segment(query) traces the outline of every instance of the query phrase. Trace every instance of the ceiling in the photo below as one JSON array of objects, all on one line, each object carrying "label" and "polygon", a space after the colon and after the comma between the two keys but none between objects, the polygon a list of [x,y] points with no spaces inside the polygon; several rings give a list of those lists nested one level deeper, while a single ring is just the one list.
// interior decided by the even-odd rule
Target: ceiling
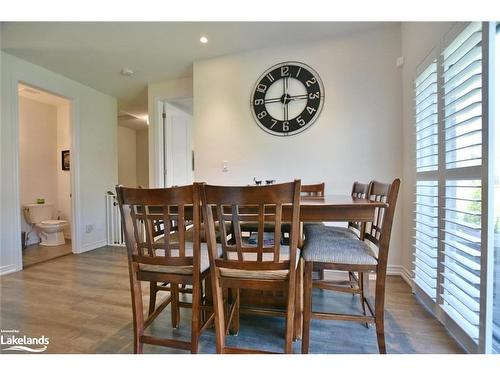
[{"label": "ceiling", "polygon": [[[354,22],[73,22],[2,22],[0,32],[2,50],[118,98],[119,109],[135,116],[147,115],[147,83],[192,76],[193,61],[277,45],[298,43],[367,30],[382,26],[384,23]],[[135,73],[130,78],[119,74],[123,67],[131,68]],[[204,34],[210,41],[206,44],[201,44],[199,39]]]}]

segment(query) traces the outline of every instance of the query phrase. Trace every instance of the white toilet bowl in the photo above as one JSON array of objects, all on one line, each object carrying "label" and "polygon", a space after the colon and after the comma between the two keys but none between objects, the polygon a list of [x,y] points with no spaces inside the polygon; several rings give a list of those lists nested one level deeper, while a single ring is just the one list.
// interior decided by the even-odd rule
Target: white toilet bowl
[{"label": "white toilet bowl", "polygon": [[63,230],[67,226],[68,222],[64,220],[46,220],[36,224],[41,241],[39,245],[46,246],[56,246],[65,244],[65,240]]}]

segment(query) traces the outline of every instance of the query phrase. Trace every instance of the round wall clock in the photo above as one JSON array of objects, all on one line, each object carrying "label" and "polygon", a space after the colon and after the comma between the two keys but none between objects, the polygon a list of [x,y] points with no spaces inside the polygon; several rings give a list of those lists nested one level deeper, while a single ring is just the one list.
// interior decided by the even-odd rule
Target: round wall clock
[{"label": "round wall clock", "polygon": [[318,117],[322,109],[324,98],[324,90],[322,82],[318,74],[308,65],[298,62],[284,62],[275,65],[264,72],[257,82],[251,96],[251,110],[258,125],[265,131],[273,135],[286,136],[297,134],[311,126]]}]

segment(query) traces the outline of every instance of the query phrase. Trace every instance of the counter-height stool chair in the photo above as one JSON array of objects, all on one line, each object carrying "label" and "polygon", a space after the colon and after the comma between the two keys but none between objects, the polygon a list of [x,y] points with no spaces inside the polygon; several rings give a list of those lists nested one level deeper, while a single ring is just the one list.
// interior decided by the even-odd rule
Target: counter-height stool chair
[{"label": "counter-height stool chair", "polygon": [[[187,186],[159,189],[143,189],[125,188],[120,186],[116,188],[127,249],[132,302],[134,334],[134,353],[142,353],[144,344],[157,345],[189,350],[193,353],[197,352],[200,332],[209,325],[214,315],[202,321],[202,310],[209,307],[203,305],[202,282],[209,274],[209,262],[206,246],[202,250],[199,239],[201,216],[201,210],[198,189],[191,186]],[[192,308],[191,329],[191,341],[184,341],[159,337],[145,334],[145,330],[158,316],[169,303],[172,308],[172,325],[177,328],[180,320],[178,293],[179,284],[192,285],[192,302],[188,305]],[[145,320],[142,299],[141,282],[165,283],[170,285],[170,295],[161,302]],[[185,224],[187,220],[191,221],[194,228],[193,242],[186,242]],[[176,222],[178,233],[176,242],[170,235],[172,222]],[[158,239],[152,236],[160,233],[156,221],[162,221],[164,235]]]},{"label": "counter-height stool chair", "polygon": [[[320,225],[319,227],[315,224],[304,225],[304,231],[305,235],[316,236],[318,232],[330,232],[337,237],[359,238],[363,239],[366,223],[362,222],[348,222],[347,227],[329,226]],[[362,183],[355,181],[352,186],[351,196],[358,198],[366,198],[368,193],[369,184]],[[364,278],[360,272],[357,277],[353,272],[349,272],[349,284],[362,283]],[[316,267],[315,271],[319,272],[319,278],[324,280],[324,270],[319,263]]]},{"label": "counter-height stool chair", "polygon": [[[286,307],[282,313],[286,320],[284,352],[292,353],[292,345],[296,273],[299,256],[298,248],[300,195],[300,180],[290,183],[261,186],[233,187],[201,185],[201,191],[203,214],[210,259],[213,304],[215,313],[216,347],[217,353],[265,353],[265,351],[246,349],[226,346],[225,338],[233,319],[238,319],[240,307],[240,289],[263,291],[280,292],[286,295]],[[291,205],[291,240],[289,246],[280,245],[283,205]],[[217,256],[215,221],[231,222],[234,237],[229,243],[225,232],[220,236],[223,255],[222,259]],[[257,223],[257,240],[255,244],[248,243],[241,235],[241,221]],[[234,298],[229,307],[226,322],[224,318],[224,303],[223,292],[226,288],[233,292]],[[273,223],[274,227],[272,238],[265,236],[264,227],[267,222]],[[225,231],[225,225],[219,225],[220,230]],[[265,309],[258,313],[266,313]]]},{"label": "counter-height stool chair", "polygon": [[[308,353],[310,337],[310,323],[313,318],[336,320],[344,320],[367,323],[375,323],[379,350],[380,353],[386,353],[384,330],[384,306],[386,273],[389,245],[394,214],[400,183],[400,179],[396,179],[391,183],[383,183],[372,181],[369,188],[368,197],[372,200],[384,202],[387,206],[383,208],[376,208],[373,222],[367,224],[363,240],[355,238],[339,237],[330,232],[321,232],[316,235],[306,236],[302,253],[305,262],[304,273],[304,304],[302,346],[302,353]],[[369,302],[363,295],[363,306],[366,304],[371,315],[351,315],[312,311],[312,292],[313,288],[337,291],[339,287],[334,284],[323,280],[313,281],[312,275],[315,264],[319,264],[326,269],[376,274],[375,299],[374,310]]]}]

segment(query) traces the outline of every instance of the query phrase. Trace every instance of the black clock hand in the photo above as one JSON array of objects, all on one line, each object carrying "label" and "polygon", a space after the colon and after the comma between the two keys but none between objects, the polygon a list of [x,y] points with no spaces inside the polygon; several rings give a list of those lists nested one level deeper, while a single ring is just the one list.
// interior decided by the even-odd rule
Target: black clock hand
[{"label": "black clock hand", "polygon": [[304,99],[308,99],[308,95],[306,94],[302,95],[289,96],[290,100],[297,100]]},{"label": "black clock hand", "polygon": [[281,98],[273,98],[269,99],[265,99],[264,102],[265,103],[271,103],[280,102],[281,100]]}]

